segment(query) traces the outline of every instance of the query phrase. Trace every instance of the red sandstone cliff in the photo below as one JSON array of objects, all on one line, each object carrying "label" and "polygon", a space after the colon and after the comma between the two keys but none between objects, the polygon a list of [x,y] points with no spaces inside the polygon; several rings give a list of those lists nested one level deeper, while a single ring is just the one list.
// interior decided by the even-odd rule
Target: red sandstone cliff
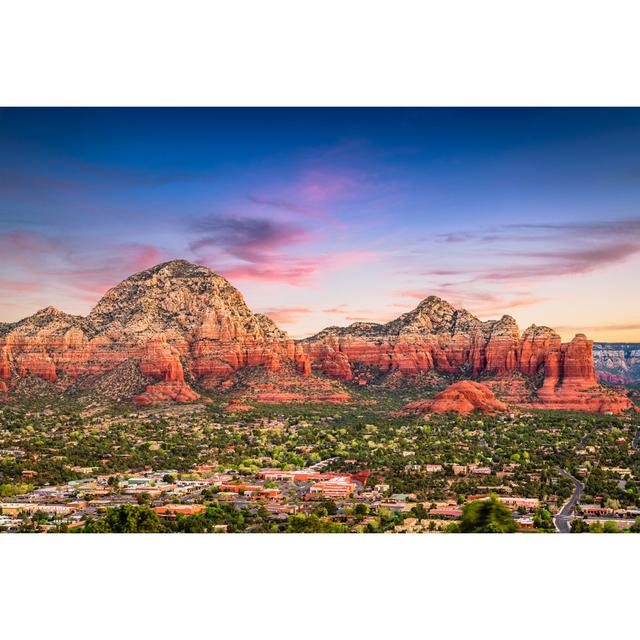
[{"label": "red sandstone cliff", "polygon": [[592,342],[580,333],[568,344],[562,344],[560,336],[548,327],[530,326],[521,336],[514,319],[504,315],[500,320],[483,322],[464,310],[458,310],[439,298],[429,296],[414,310],[386,324],[356,323],[346,327],[331,327],[301,342],[312,361],[312,367],[328,375],[347,381],[355,379],[364,384],[381,372],[399,371],[408,375],[434,370],[447,374],[473,378],[500,378],[514,374],[521,374],[531,379],[533,385],[542,385],[533,399],[521,394],[521,403],[553,409],[570,409],[618,413],[630,409],[633,403],[625,396],[603,388],[597,382],[593,365]]},{"label": "red sandstone cliff", "polygon": [[[22,321],[0,327],[0,378],[10,389],[19,378],[34,376],[48,382],[53,388],[64,391],[80,381],[84,387],[125,362],[135,361],[141,375],[150,384],[135,400],[144,404],[167,400],[190,401],[200,397],[190,386],[195,381],[204,388],[213,388],[234,372],[245,367],[263,366],[277,371],[281,360],[296,360],[296,346],[269,318],[250,312],[241,294],[222,277],[205,268],[182,261],[172,261],[132,276],[109,291],[86,318],[68,315],[49,307]],[[300,353],[300,370],[305,372],[305,360]]]},{"label": "red sandstone cliff", "polygon": [[[564,346],[552,329],[532,326],[522,336],[513,318],[504,315],[500,320],[484,322],[436,297],[426,298],[416,309],[386,324],[358,323],[342,328],[332,327],[296,344],[266,316],[250,312],[241,294],[227,280],[206,268],[178,259],[134,275],[107,292],[87,317],[69,315],[49,307],[17,323],[0,325],[0,398],[8,398],[30,380],[40,379],[53,391],[63,392],[73,388],[102,390],[127,373],[128,391],[140,405],[168,401],[189,402],[200,397],[194,386],[207,390],[234,386],[241,372],[258,368],[275,376],[262,391],[264,402],[288,397],[346,399],[345,388],[328,385],[327,378],[366,384],[390,374],[405,376],[409,385],[414,375],[432,371],[459,377],[501,378],[518,372],[540,387],[534,404],[549,407],[621,412],[632,404],[626,397],[598,387],[593,367],[592,342],[580,335]],[[308,389],[303,394],[296,383],[294,377],[298,375]],[[278,388],[278,376],[287,381],[287,390]]]}]

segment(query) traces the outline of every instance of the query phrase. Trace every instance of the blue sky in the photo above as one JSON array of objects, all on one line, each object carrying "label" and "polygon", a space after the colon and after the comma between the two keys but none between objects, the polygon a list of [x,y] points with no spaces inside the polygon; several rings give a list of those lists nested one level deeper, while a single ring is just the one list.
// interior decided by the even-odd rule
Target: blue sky
[{"label": "blue sky", "polygon": [[414,307],[423,296],[436,294],[485,318],[511,313],[522,324],[550,324],[568,338],[578,330],[603,340],[640,340],[640,305],[635,294],[640,252],[640,109],[432,109],[0,109],[0,321],[14,321],[50,304],[69,312],[86,314],[106,289],[133,272],[176,257],[187,258],[224,274],[242,291],[253,309],[268,313],[294,336],[306,335],[328,325],[367,319],[385,321]]}]

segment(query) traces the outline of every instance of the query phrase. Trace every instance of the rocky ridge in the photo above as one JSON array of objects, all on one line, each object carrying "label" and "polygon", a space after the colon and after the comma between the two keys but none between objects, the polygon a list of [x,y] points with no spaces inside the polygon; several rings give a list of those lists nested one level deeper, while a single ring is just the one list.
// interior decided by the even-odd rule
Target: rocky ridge
[{"label": "rocky ridge", "polygon": [[507,314],[497,321],[481,321],[465,310],[458,310],[442,299],[432,296],[421,302],[416,309],[386,324],[357,323],[348,327],[331,327],[301,342],[312,359],[312,368],[345,381],[356,380],[361,384],[368,384],[378,373],[398,370],[409,376],[432,370],[464,378],[499,378],[519,373],[530,380],[537,390],[533,395],[524,392],[512,400],[524,404],[556,409],[577,409],[618,413],[631,408],[631,402],[626,396],[601,388],[596,378],[592,352],[592,342],[582,334],[577,334],[570,343],[563,344],[559,335],[548,327],[532,325],[521,334],[515,320]]},{"label": "rocky ridge", "polygon": [[[592,343],[580,334],[564,345],[557,334],[547,327],[530,327],[521,335],[512,316],[486,322],[431,295],[411,311],[388,323],[356,323],[346,327],[330,327],[309,338],[295,342],[268,317],[250,312],[241,293],[224,278],[207,268],[176,259],[131,276],[107,292],[87,317],[73,316],[50,307],[16,323],[0,325],[0,397],[7,399],[30,380],[43,381],[52,392],[118,387],[119,398],[129,393],[138,404],[195,401],[206,391],[232,391],[237,384],[266,403],[299,400],[325,402],[346,400],[350,395],[341,382],[365,386],[400,375],[407,384],[430,373],[450,377],[499,380],[517,374],[531,381],[532,397],[520,401],[550,408],[566,408],[620,412],[632,405],[626,397],[598,386],[593,365]],[[243,373],[254,370],[266,371],[270,378],[251,387]],[[131,385],[115,384],[125,370]],[[109,386],[103,382],[110,375]]]}]

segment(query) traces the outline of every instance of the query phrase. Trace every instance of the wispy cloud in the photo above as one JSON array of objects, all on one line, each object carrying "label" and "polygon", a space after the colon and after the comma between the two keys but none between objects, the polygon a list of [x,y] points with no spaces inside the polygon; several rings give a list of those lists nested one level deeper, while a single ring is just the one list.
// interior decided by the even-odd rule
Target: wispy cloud
[{"label": "wispy cloud", "polygon": [[640,323],[636,322],[634,323],[608,324],[594,325],[564,325],[554,326],[554,330],[562,332],[580,331],[595,332],[608,332],[625,331],[640,330]]},{"label": "wispy cloud", "polygon": [[[630,257],[640,253],[640,217],[605,221],[506,224],[489,230],[454,232],[437,235],[435,240],[451,244],[463,243],[484,253],[484,262],[489,262],[489,266],[457,267],[425,271],[425,275],[440,276],[463,275],[478,280],[524,280],[536,278],[585,274],[622,262]],[[493,245],[488,253],[482,247],[486,244]]]},{"label": "wispy cloud", "polygon": [[296,286],[303,286],[310,285],[315,277],[333,270],[346,268],[352,265],[375,259],[379,255],[371,251],[344,251],[342,252],[330,252],[306,258],[300,258],[283,255],[273,256],[264,256],[258,264],[242,265],[218,268],[213,263],[210,266],[232,281],[251,280],[285,283]]},{"label": "wispy cloud", "polygon": [[31,305],[43,302],[50,303],[53,294],[77,301],[95,303],[108,289],[133,273],[150,267],[167,258],[163,250],[152,245],[137,243],[113,243],[107,242],[87,247],[84,241],[69,237],[52,236],[36,232],[21,231],[0,233],[0,253],[6,260],[12,276],[0,278],[0,291],[7,295],[22,295],[21,302],[25,309]]},{"label": "wispy cloud", "polygon": [[412,298],[420,301],[431,295],[435,295],[444,299],[457,308],[463,308],[473,313],[484,315],[489,314],[502,314],[507,311],[522,307],[531,306],[549,301],[549,297],[540,297],[525,292],[501,294],[474,289],[455,288],[455,284],[445,287],[437,287],[427,290],[406,290],[395,292],[399,296]]},{"label": "wispy cloud", "polygon": [[300,320],[300,316],[305,316],[313,313],[313,309],[306,307],[275,307],[262,310],[261,313],[262,313],[270,318],[275,322],[279,324],[285,324],[283,325],[293,324]]},{"label": "wispy cloud", "polygon": [[296,224],[255,217],[222,215],[223,216],[212,216],[195,221],[192,226],[193,231],[200,235],[190,243],[190,249],[196,253],[212,249],[225,252],[232,256],[251,263],[260,263],[270,258],[275,250],[292,245],[308,242],[312,236],[311,232],[303,227]]}]

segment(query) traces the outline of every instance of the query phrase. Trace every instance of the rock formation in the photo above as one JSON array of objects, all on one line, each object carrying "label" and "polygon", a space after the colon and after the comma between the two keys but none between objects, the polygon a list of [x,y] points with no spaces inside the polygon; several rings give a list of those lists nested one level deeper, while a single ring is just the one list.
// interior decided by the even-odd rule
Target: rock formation
[{"label": "rock formation", "polygon": [[[0,398],[8,399],[31,381],[56,393],[77,389],[111,397],[109,389],[118,388],[118,397],[128,397],[143,405],[169,401],[186,402],[198,399],[204,392],[218,390],[233,393],[236,385],[251,391],[262,402],[300,401],[337,402],[350,398],[341,381],[365,386],[387,378],[409,384],[432,375],[502,381],[515,374],[525,378],[532,389],[539,388],[532,402],[538,406],[620,412],[631,405],[627,398],[598,386],[594,372],[591,341],[580,335],[564,346],[555,332],[545,327],[530,327],[521,335],[513,317],[484,322],[438,298],[429,296],[414,310],[386,324],[356,323],[346,327],[331,327],[310,338],[295,342],[264,315],[251,313],[239,291],[210,269],[177,259],[134,275],[109,290],[87,317],[69,315],[50,307],[16,323],[0,324]],[[250,384],[243,371],[267,371],[269,380]]]},{"label": "rock formation", "polygon": [[[181,402],[196,400],[200,395],[189,386],[194,380],[205,389],[213,388],[240,368],[262,366],[274,370],[279,368],[281,359],[296,360],[296,346],[269,318],[249,311],[241,294],[222,277],[205,268],[177,259],[132,276],[107,292],[87,317],[71,316],[49,307],[19,322],[0,327],[0,379],[10,388],[17,379],[32,376],[45,380],[55,389],[64,391],[77,384],[90,387],[92,382],[127,361],[134,361],[148,385],[135,396],[135,401],[143,405],[170,400]],[[305,358],[300,354],[300,370],[305,372]]]},{"label": "rock formation", "polygon": [[[640,343],[594,343],[594,362],[598,379],[609,384],[640,384]],[[0,365],[0,377],[1,375],[1,363]]]},{"label": "rock formation", "polygon": [[494,394],[487,386],[477,382],[465,380],[452,384],[429,400],[423,400],[405,405],[404,410],[409,412],[428,413],[443,413],[452,412],[465,415],[477,412],[490,414],[507,410],[507,405],[496,398]]},{"label": "rock formation", "polygon": [[592,342],[580,333],[569,343],[563,345],[559,335],[549,328],[532,325],[521,336],[515,320],[507,315],[495,321],[481,321],[465,310],[457,310],[444,300],[433,296],[421,302],[416,309],[386,324],[358,322],[347,327],[331,327],[302,341],[305,351],[311,355],[313,369],[346,381],[357,379],[361,383],[367,383],[383,372],[400,371],[408,376],[432,370],[464,378],[501,378],[515,374],[526,376],[534,387],[540,387],[534,398],[528,398],[521,393],[521,403],[556,409],[569,409],[619,413],[633,406],[626,396],[603,389],[597,382],[593,363]]}]

